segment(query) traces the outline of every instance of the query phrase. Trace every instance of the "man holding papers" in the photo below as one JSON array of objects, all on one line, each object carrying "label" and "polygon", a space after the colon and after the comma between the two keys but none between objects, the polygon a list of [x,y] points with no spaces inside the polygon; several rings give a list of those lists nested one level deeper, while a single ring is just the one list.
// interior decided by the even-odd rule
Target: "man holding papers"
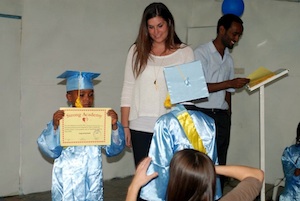
[{"label": "man holding papers", "polygon": [[[94,200],[103,201],[103,184],[102,157],[101,148],[105,149],[107,156],[113,156],[122,152],[125,146],[125,139],[123,127],[118,121],[118,117],[115,111],[110,109],[96,108],[92,109],[94,101],[93,79],[99,76],[99,73],[72,71],[67,71],[57,77],[66,79],[67,83],[66,85],[67,91],[66,97],[72,108],[61,109],[55,112],[53,116],[53,120],[49,122],[39,137],[37,142],[40,150],[48,157],[55,159],[54,161],[52,177],[52,187],[51,192],[53,201]],[[101,126],[97,128],[97,121]],[[108,143],[105,139],[109,138]],[[71,133],[71,136],[66,135]],[[67,144],[72,142],[72,145]]]},{"label": "man holding papers", "polygon": [[[216,135],[218,156],[220,165],[226,165],[227,152],[229,145],[231,121],[231,93],[235,91],[236,88],[244,87],[250,80],[246,78],[234,78],[234,69],[233,60],[228,49],[232,49],[239,40],[243,32],[243,22],[239,17],[232,14],[226,14],[219,19],[217,27],[217,37],[212,41],[200,46],[194,50],[195,59],[201,61],[209,92],[209,96],[206,100],[195,103],[201,110],[203,112],[211,117],[215,120],[217,133]],[[225,178],[221,180],[222,186],[224,186]]]}]

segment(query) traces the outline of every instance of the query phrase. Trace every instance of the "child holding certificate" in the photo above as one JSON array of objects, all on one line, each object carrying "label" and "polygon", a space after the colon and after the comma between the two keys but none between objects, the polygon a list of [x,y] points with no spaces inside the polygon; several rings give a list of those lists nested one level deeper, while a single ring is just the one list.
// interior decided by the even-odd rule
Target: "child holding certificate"
[{"label": "child holding certificate", "polygon": [[[55,159],[54,161],[52,177],[52,185],[51,194],[54,201],[84,200],[103,201],[103,183],[102,160],[101,148],[105,149],[107,156],[114,156],[122,152],[125,146],[124,130],[122,126],[118,121],[117,113],[113,110],[108,110],[107,115],[111,117],[111,143],[107,145],[85,145],[85,144],[77,146],[61,146],[62,128],[61,122],[66,118],[64,110],[58,110],[53,115],[53,119],[48,123],[46,128],[42,132],[37,141],[40,150],[48,157]],[[67,91],[66,98],[73,108],[88,108],[93,107],[94,101],[93,79],[101,75],[98,73],[71,71],[67,71],[64,73],[57,77],[66,79],[67,83],[66,84]]]}]

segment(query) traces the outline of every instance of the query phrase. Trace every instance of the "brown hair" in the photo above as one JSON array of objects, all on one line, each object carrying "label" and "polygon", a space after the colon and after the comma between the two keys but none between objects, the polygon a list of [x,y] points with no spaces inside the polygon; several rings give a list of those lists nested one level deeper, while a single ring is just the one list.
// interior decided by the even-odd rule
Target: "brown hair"
[{"label": "brown hair", "polygon": [[182,42],[177,35],[175,31],[175,24],[174,19],[171,13],[167,7],[162,3],[152,3],[146,7],[143,13],[142,19],[140,24],[139,31],[137,38],[135,42],[136,47],[135,51],[133,55],[133,71],[136,78],[142,73],[146,66],[152,46],[152,40],[148,32],[148,20],[154,17],[158,16],[163,18],[167,22],[168,26],[168,35],[166,41],[166,49],[177,49]]},{"label": "brown hair", "polygon": [[172,201],[176,200],[185,201],[212,201],[214,200],[216,181],[216,175],[214,165],[210,158],[205,154],[193,149],[186,149],[176,152],[172,159],[170,164],[169,177],[169,181],[167,191],[167,201]]}]

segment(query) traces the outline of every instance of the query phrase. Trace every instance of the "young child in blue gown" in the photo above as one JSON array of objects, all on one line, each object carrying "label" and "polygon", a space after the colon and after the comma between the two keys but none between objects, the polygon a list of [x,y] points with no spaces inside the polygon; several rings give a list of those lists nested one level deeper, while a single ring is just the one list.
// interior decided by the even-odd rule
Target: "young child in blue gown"
[{"label": "young child in blue gown", "polygon": [[285,149],[281,157],[283,169],[286,180],[285,181],[285,186],[279,200],[282,201],[300,200],[300,124],[299,122],[297,129],[296,143],[286,148]]},{"label": "young child in blue gown", "polygon": [[[37,140],[38,146],[42,153],[46,156],[54,159],[54,162],[52,176],[52,185],[51,192],[53,201],[103,201],[103,182],[102,159],[102,149],[105,149],[106,155],[109,156],[114,156],[122,152],[125,146],[125,140],[123,127],[118,121],[117,113],[113,110],[108,110],[107,115],[111,117],[112,130],[111,137],[111,144],[104,146],[97,145],[79,146],[74,146],[62,147],[60,143],[60,127],[59,123],[62,118],[64,118],[64,110],[57,110],[53,115],[53,119],[49,122]],[[94,98],[93,79],[99,76],[99,73],[72,71],[67,71],[57,77],[66,79],[67,83],[66,84],[67,91],[66,98],[72,107],[93,107],[94,103]]]},{"label": "young child in blue gown", "polygon": [[[216,139],[216,129],[214,120],[212,118],[198,110],[198,108],[191,102],[195,99],[195,94],[199,94],[196,98],[205,98],[208,94],[207,86],[203,74],[200,62],[195,61],[183,66],[176,66],[164,69],[164,73],[166,78],[166,82],[170,96],[168,96],[171,100],[166,99],[165,106],[171,108],[170,112],[160,116],[155,125],[154,129],[154,133],[149,150],[148,155],[152,160],[148,169],[147,174],[150,175],[156,172],[159,176],[142,187],[139,196],[139,200],[148,200],[165,201],[167,197],[167,189],[169,178],[169,168],[170,162],[176,152],[185,149],[194,149],[207,154],[217,166],[218,163],[217,151],[215,137]],[[219,177],[217,179],[215,200],[220,198],[222,194]]]}]

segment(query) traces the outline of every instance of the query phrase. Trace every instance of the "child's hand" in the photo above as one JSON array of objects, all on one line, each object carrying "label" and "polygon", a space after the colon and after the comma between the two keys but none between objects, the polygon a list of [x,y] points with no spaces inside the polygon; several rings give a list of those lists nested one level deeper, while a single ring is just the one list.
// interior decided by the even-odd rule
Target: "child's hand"
[{"label": "child's hand", "polygon": [[118,117],[117,113],[113,110],[112,109],[108,111],[107,114],[107,115],[111,117],[112,121],[112,129],[115,130],[119,127],[117,125]]},{"label": "child's hand", "polygon": [[57,129],[59,125],[59,121],[64,117],[64,112],[63,110],[60,110],[56,111],[53,115],[53,122],[54,130],[55,130]]},{"label": "child's hand", "polygon": [[296,176],[299,176],[300,174],[300,169],[298,168],[296,168],[294,172],[295,177]]}]

